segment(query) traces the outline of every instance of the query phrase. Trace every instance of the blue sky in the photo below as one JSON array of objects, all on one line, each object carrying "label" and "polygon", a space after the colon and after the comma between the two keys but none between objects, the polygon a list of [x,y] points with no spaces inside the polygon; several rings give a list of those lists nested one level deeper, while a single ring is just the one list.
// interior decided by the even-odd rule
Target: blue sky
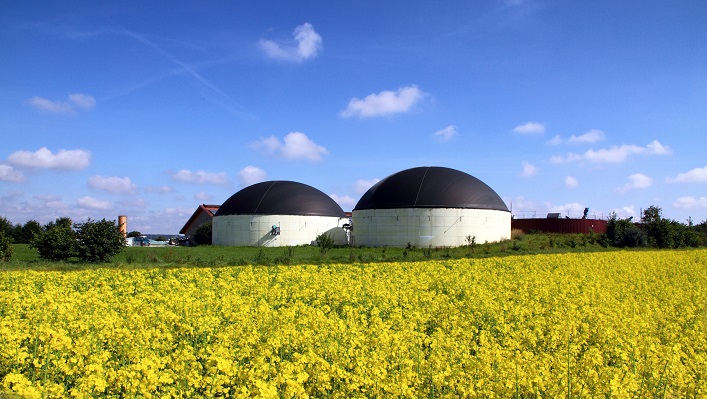
[{"label": "blue sky", "polygon": [[66,215],[77,221],[127,215],[129,231],[176,234],[200,203],[219,204],[243,187],[263,180],[291,180],[309,184],[332,196],[346,210],[351,210],[368,187],[392,173],[415,166],[444,166],[462,170],[488,183],[506,202],[516,217],[543,216],[552,211],[579,218],[586,206],[594,216],[639,217],[642,207],[660,206],[664,216],[686,223],[688,216],[697,223],[707,219],[707,4],[702,1],[596,2],[515,0],[383,2],[273,2],[193,1],[146,2],[56,1],[39,3],[13,0],[4,3],[0,18],[0,214],[18,224],[34,219],[44,223]]}]

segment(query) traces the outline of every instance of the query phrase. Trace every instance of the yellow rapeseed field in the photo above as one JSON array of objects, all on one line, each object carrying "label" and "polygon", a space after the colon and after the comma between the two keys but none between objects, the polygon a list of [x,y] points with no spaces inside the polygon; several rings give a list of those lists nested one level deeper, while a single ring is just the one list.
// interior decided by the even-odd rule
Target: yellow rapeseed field
[{"label": "yellow rapeseed field", "polygon": [[707,250],[559,254],[407,263],[381,263],[345,265],[152,269],[100,269],[71,272],[0,271],[0,393],[27,398],[309,398],[448,398],[562,397],[567,398],[707,398]]}]

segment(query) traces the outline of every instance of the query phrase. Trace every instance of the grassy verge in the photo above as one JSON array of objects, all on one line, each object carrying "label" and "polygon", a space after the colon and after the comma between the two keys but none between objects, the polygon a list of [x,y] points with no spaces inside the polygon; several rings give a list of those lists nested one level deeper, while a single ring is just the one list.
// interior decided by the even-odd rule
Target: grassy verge
[{"label": "grassy verge", "polygon": [[395,248],[391,247],[334,247],[323,253],[319,248],[311,246],[283,247],[237,247],[215,246],[183,247],[174,246],[166,247],[127,247],[110,262],[106,264],[85,264],[76,259],[71,259],[65,262],[50,262],[39,259],[36,250],[22,244],[15,244],[13,259],[9,262],[0,264],[0,269],[15,270],[30,268],[37,270],[79,270],[98,267],[117,267],[130,268],[153,267],[207,267],[237,265],[277,265],[386,262],[418,261],[469,258],[479,258],[508,255],[604,251],[611,250],[600,245],[596,235],[571,234],[515,234],[513,239],[495,243],[474,243],[456,248],[420,247]]}]

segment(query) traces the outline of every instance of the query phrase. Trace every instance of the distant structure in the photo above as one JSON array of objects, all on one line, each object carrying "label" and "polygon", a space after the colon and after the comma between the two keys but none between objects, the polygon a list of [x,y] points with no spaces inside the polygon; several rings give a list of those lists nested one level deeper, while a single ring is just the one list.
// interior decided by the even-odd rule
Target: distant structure
[{"label": "distant structure", "polygon": [[192,238],[198,227],[205,223],[212,221],[214,214],[219,210],[219,205],[211,205],[203,204],[198,207],[179,232],[181,234],[190,242],[192,242]]},{"label": "distant structure", "polygon": [[329,196],[315,188],[302,183],[290,181],[266,181],[249,186],[237,192],[224,202],[215,214],[213,220],[212,245],[241,246],[266,246],[270,247],[285,246],[308,245],[315,241],[318,235],[326,233],[332,237],[336,244],[346,244],[346,235],[343,225],[349,221],[341,207]]},{"label": "distant structure", "polygon": [[127,216],[125,215],[119,215],[118,218],[118,226],[120,231],[124,238],[126,238],[128,233],[127,228]]},{"label": "distant structure", "polygon": [[511,226],[511,214],[506,205],[497,193],[482,181],[466,173],[451,168],[426,166],[408,169],[393,174],[378,182],[363,195],[353,210],[353,237],[355,246],[385,246],[404,247],[410,245],[421,247],[453,247],[467,244],[472,237],[477,243],[492,242],[510,238]]},{"label": "distant structure", "polygon": [[592,232],[598,234],[605,233],[607,221],[599,219],[588,219],[589,208],[585,208],[581,219],[566,217],[560,219],[560,213],[548,213],[546,218],[524,218],[518,219],[514,218],[511,223],[512,229],[516,230],[520,230],[526,233],[536,232],[549,233],[575,233],[588,234]]}]

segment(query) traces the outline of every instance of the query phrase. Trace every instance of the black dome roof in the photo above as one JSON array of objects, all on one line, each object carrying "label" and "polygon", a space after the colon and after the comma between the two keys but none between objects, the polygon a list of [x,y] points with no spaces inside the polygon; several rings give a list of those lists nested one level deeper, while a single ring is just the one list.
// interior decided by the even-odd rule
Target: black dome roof
[{"label": "black dome roof", "polygon": [[368,190],[358,202],[354,210],[376,209],[413,208],[461,208],[509,211],[506,205],[497,193],[482,181],[466,173],[454,169],[442,167],[416,167],[393,174],[380,181]]},{"label": "black dome roof", "polygon": [[332,216],[341,217],[345,216],[341,207],[329,196],[317,189],[305,184],[289,181],[266,181],[249,186],[237,192],[224,202],[214,216],[235,215],[297,215],[320,216]]}]

